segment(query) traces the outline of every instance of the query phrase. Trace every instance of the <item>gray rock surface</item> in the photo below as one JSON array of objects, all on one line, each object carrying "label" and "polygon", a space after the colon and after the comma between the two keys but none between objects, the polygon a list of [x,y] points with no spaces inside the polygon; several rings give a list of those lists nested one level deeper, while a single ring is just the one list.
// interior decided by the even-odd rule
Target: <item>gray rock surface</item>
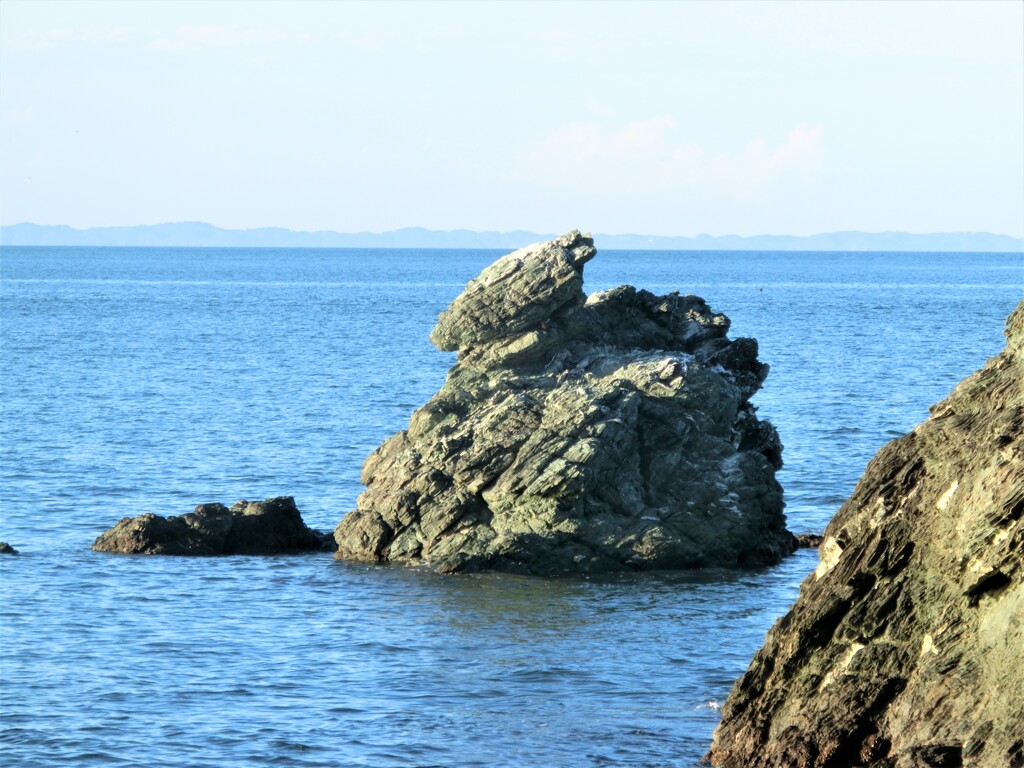
[{"label": "gray rock surface", "polygon": [[785,528],[781,488],[775,478],[783,449],[773,426],[758,419],[749,400],[767,375],[753,339],[728,340],[729,321],[696,296],[656,295],[627,286],[586,297],[582,289],[584,264],[596,255],[592,239],[577,232],[506,255],[484,270],[440,316],[430,338],[441,349],[459,352],[443,388],[412,416],[409,427],[386,441],[364,464],[362,479],[367,489],[335,531],[339,558],[428,565],[445,572],[491,569],[534,574],[753,565],[775,562],[793,549],[793,537]]},{"label": "gray rock surface", "polygon": [[333,549],[328,535],[308,528],[303,521],[292,497],[278,497],[259,502],[239,501],[229,508],[217,503],[201,504],[192,512],[179,516],[163,517],[152,513],[123,519],[95,540],[92,549],[102,552],[199,556],[240,554],[260,555]]},{"label": "gray rock surface", "polygon": [[883,448],[869,464],[855,491],[825,530],[817,571],[804,581],[796,605],[769,631],[765,644],[728,697],[709,757],[713,765],[734,768],[922,768],[932,767],[1019,768],[1024,765],[1024,301],[1008,319],[1006,349],[958,386],[946,400],[932,407],[930,419]]},{"label": "gray rock surface", "polygon": [[15,555],[19,552],[6,542],[0,541],[0,554],[6,554]]}]

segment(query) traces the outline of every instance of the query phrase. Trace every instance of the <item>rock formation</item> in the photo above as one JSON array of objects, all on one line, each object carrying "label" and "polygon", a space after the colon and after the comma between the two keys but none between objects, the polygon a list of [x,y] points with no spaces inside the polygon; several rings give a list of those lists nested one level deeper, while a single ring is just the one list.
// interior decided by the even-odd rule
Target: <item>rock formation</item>
[{"label": "rock formation", "polygon": [[709,757],[713,765],[740,768],[913,768],[963,766],[1003,768],[1024,766],[1024,397],[1024,301],[1008,320],[1006,348],[931,410],[930,418],[906,435],[886,445],[871,462],[852,495],[826,529],[817,570],[802,585],[796,605],[769,631],[765,644],[728,697]]},{"label": "rock formation", "polygon": [[627,286],[585,297],[582,268],[596,253],[591,238],[574,233],[506,255],[483,271],[440,316],[430,338],[440,349],[459,353],[442,389],[412,416],[408,429],[391,437],[370,456],[363,469],[364,493],[335,531],[339,558],[426,564],[444,572],[491,569],[535,574],[754,565],[775,562],[793,549],[793,536],[786,530],[781,489],[775,479],[783,448],[771,423],[758,420],[749,399],[759,388],[769,368],[758,361],[755,339],[728,340],[729,320],[696,296],[657,295]]},{"label": "rock formation", "polygon": [[332,549],[329,535],[307,528],[292,497],[278,497],[259,502],[238,501],[230,509],[219,503],[200,504],[192,513],[164,518],[153,513],[123,519],[96,539],[92,547],[95,551],[135,554],[189,555],[196,556],[245,554],[260,555]]},{"label": "rock formation", "polygon": [[9,554],[14,555],[18,554],[18,551],[6,542],[0,541],[0,554]]}]

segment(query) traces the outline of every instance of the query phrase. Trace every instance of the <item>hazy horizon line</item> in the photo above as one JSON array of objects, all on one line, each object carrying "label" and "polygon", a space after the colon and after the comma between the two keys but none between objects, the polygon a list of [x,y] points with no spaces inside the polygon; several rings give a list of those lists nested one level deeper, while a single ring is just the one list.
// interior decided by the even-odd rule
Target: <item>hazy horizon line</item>
[{"label": "hazy horizon line", "polygon": [[[33,227],[69,229],[76,232],[112,229],[140,229],[169,226],[197,225],[227,232],[255,232],[268,230],[281,231],[298,234],[381,235],[406,231],[422,231],[434,233],[447,233],[470,232],[480,234],[510,234],[521,233],[544,234],[537,231],[523,228],[507,229],[475,229],[471,227],[435,228],[418,225],[407,225],[384,230],[359,229],[355,230],[325,229],[298,229],[274,224],[252,227],[228,227],[196,219],[169,220],[146,224],[106,224],[82,226],[63,224],[42,224],[30,221],[22,221],[12,224],[0,224],[0,230],[29,226]],[[761,232],[749,235],[742,235],[734,233],[714,234],[703,232],[696,234],[655,234],[633,231],[599,233],[608,236],[626,236],[664,238],[749,238],[772,237],[803,238],[852,233],[872,235],[896,234],[918,236],[951,235],[991,235],[1024,241],[1024,236],[986,230],[962,230],[916,231],[897,229],[873,230],[851,228],[847,229],[817,231],[809,234]]]},{"label": "hazy horizon line", "polygon": [[[200,221],[180,221],[138,225],[75,227],[68,225],[47,225],[28,222],[0,226],[0,244],[15,246],[254,247],[493,249],[517,248],[554,238],[563,233],[546,233],[520,229],[508,231],[463,229],[441,230],[413,226],[379,232],[342,232],[335,230],[295,230],[277,226],[231,229]],[[636,233],[593,233],[599,247],[610,250],[758,250],[1012,252],[1024,251],[1024,238],[984,231],[915,233],[895,230],[872,232],[860,230],[843,230],[807,235],[774,234],[742,235],[729,234],[655,235]]]}]

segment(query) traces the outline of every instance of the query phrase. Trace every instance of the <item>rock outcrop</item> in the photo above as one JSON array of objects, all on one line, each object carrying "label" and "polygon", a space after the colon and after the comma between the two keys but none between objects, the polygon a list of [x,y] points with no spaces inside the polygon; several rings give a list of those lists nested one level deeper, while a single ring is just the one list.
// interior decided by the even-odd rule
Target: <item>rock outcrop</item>
[{"label": "rock outcrop", "polygon": [[919,768],[934,767],[1021,768],[1024,764],[1024,337],[1024,301],[1008,320],[1006,348],[931,410],[930,418],[906,435],[886,445],[871,462],[852,495],[826,529],[817,570],[802,585],[796,605],[769,631],[765,644],[728,697],[709,757],[713,765],[740,768]]},{"label": "rock outcrop", "polygon": [[443,572],[495,570],[534,574],[753,565],[775,562],[793,549],[793,537],[785,528],[782,493],[774,474],[781,465],[781,443],[772,424],[758,419],[749,401],[767,375],[754,339],[727,339],[729,320],[696,296],[656,295],[627,286],[585,297],[582,266],[596,254],[592,239],[577,232],[506,255],[483,271],[440,316],[430,338],[440,349],[459,353],[442,389],[412,416],[408,429],[391,437],[370,456],[363,469],[364,493],[335,531],[339,558],[429,565]]},{"label": "rock outcrop", "polygon": [[0,554],[6,554],[15,555],[19,552],[9,544],[5,542],[0,541]]},{"label": "rock outcrop", "polygon": [[263,555],[309,551],[334,550],[329,535],[307,528],[292,497],[278,497],[259,502],[239,501],[230,508],[218,503],[201,504],[192,512],[179,516],[163,517],[152,513],[123,519],[96,539],[91,548],[97,551],[118,553],[202,556],[243,554],[248,555]]}]

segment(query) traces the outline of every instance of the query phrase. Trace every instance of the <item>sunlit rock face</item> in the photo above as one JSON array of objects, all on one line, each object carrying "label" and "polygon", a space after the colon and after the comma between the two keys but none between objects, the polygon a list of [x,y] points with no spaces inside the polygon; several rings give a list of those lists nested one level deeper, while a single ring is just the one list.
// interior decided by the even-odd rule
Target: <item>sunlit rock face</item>
[{"label": "sunlit rock face", "polygon": [[1024,385],[1024,301],[1008,319],[1006,348],[932,409],[930,418],[906,435],[886,445],[870,463],[853,494],[826,529],[817,570],[803,583],[797,604],[769,631],[765,644],[730,694],[709,757],[714,765],[735,768],[912,768],[948,766],[1024,767]]},{"label": "sunlit rock face", "polygon": [[428,565],[445,572],[496,570],[534,574],[756,565],[775,562],[793,549],[793,538],[784,525],[782,491],[774,476],[781,463],[781,444],[772,424],[758,419],[749,401],[767,375],[753,339],[728,340],[729,319],[711,311],[701,298],[674,293],[662,297],[626,286],[587,297],[582,290],[584,265],[596,255],[592,239],[574,231],[554,240],[508,254],[484,270],[440,316],[430,338],[440,349],[459,353],[442,389],[412,416],[409,427],[386,441],[366,461],[361,478],[367,489],[335,531],[339,558]]}]

